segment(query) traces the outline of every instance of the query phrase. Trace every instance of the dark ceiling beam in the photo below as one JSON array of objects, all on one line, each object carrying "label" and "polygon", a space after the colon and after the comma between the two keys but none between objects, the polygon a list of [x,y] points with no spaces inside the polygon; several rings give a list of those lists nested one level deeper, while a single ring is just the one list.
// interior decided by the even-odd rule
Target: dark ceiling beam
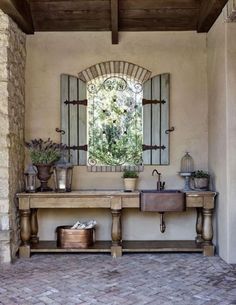
[{"label": "dark ceiling beam", "polygon": [[208,32],[220,14],[221,14],[222,10],[228,1],[229,0],[203,0],[201,1],[199,17],[197,27],[197,32]]},{"label": "dark ceiling beam", "polygon": [[33,22],[31,14],[30,6],[27,0],[0,0],[0,8],[3,12],[11,17],[26,34],[32,34],[34,33],[34,29]]},{"label": "dark ceiling beam", "polygon": [[112,39],[112,44],[118,44],[119,40],[118,35],[118,0],[111,0],[111,21]]}]

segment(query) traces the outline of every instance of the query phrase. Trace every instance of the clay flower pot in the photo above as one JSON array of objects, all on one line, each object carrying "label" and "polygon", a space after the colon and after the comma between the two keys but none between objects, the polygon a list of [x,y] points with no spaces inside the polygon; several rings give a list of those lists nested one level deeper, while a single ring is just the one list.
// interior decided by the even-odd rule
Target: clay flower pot
[{"label": "clay flower pot", "polygon": [[131,192],[135,190],[136,188],[137,178],[124,178],[124,190],[127,191]]}]

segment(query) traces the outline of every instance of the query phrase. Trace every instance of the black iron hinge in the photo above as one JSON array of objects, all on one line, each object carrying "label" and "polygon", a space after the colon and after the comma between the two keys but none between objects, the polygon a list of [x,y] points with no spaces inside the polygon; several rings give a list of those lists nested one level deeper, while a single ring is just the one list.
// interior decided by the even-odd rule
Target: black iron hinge
[{"label": "black iron hinge", "polygon": [[166,148],[166,146],[162,145],[163,146],[153,145],[147,145],[143,144],[142,146],[142,150],[144,151],[149,150],[156,150],[160,149],[165,150]]},{"label": "black iron hinge", "polygon": [[143,106],[149,104],[164,104],[167,102],[164,100],[152,100],[144,99],[143,98],[142,103]]},{"label": "black iron hinge", "polygon": [[76,105],[82,105],[87,106],[88,102],[87,103],[87,99],[83,99],[85,100],[75,100],[69,101],[67,100],[63,102],[67,105],[69,104]]},{"label": "black iron hinge", "polygon": [[66,148],[70,150],[82,150],[87,151],[88,149],[88,145],[86,144],[87,145],[75,146],[76,145],[72,146],[67,146]]}]

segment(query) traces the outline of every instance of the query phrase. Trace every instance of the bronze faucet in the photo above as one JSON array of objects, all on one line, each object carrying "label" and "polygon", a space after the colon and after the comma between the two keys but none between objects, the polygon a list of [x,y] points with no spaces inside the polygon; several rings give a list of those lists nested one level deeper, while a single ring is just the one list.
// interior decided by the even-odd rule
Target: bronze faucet
[{"label": "bronze faucet", "polygon": [[152,172],[152,176],[154,176],[155,172],[158,176],[157,185],[157,190],[159,191],[164,190],[165,184],[165,182],[161,182],[161,173],[159,173],[155,168]]}]

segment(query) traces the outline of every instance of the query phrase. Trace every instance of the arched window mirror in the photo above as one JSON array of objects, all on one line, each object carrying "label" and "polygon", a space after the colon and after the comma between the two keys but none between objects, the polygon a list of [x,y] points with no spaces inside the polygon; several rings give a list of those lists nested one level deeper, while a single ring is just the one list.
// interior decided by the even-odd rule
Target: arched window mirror
[{"label": "arched window mirror", "polygon": [[130,73],[103,73],[103,75],[93,75],[86,70],[89,77],[81,77],[81,72],[78,78],[73,76],[61,74],[61,130],[65,131],[62,135],[61,141],[67,145],[71,156],[71,161],[75,165],[87,165],[90,171],[122,171],[124,166],[141,171],[142,165],[165,165],[169,164],[169,116],[169,74],[158,75],[148,79],[137,79]]}]

